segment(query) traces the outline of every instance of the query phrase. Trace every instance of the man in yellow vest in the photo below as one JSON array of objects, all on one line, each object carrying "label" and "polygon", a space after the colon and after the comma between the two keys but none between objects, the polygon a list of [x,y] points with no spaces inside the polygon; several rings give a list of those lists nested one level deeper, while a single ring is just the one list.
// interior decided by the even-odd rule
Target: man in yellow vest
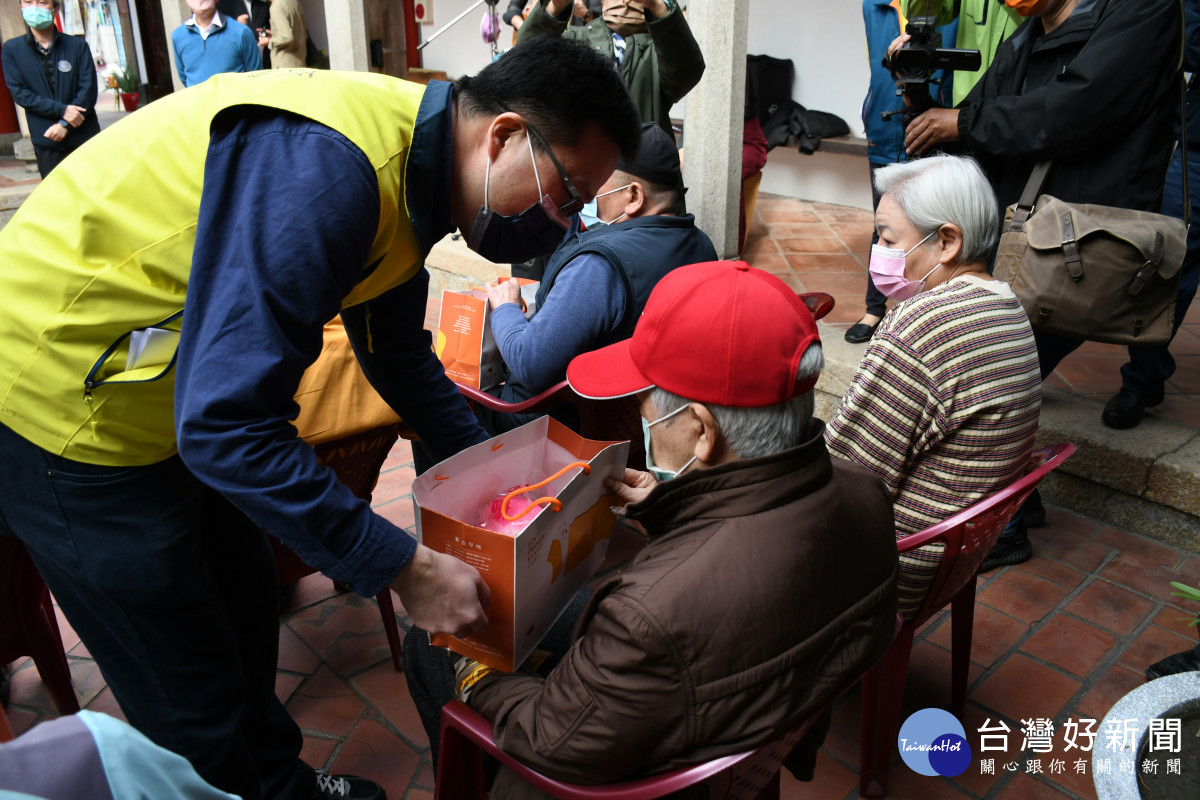
[{"label": "man in yellow vest", "polygon": [[157,743],[185,756],[214,786],[247,798],[383,797],[375,783],[317,775],[299,759],[301,733],[274,695],[278,629],[273,561],[265,529],[330,577],[369,597],[391,585],[417,626],[464,635],[486,624],[487,589],[473,567],[421,546],[346,490],[296,435],[294,394],[303,370],[320,354],[323,324],[340,312],[362,367],[382,396],[441,458],[486,438],[436,359],[423,326],[428,283],[423,259],[436,242],[458,227],[474,250],[497,262],[520,261],[555,248],[570,216],[603,185],[621,155],[636,150],[639,117],[617,75],[603,58],[575,44],[548,37],[517,47],[473,77],[424,87],[369,73],[288,70],[222,75],[151,105],[92,140],[44,181],[0,233],[0,533],[22,539],[131,722]]}]

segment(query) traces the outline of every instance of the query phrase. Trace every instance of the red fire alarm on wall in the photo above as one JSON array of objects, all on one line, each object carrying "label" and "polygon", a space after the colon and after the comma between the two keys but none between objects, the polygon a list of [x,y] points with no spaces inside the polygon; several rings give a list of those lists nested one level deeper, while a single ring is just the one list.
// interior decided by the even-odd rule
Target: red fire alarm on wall
[{"label": "red fire alarm on wall", "polygon": [[433,24],[433,4],[431,0],[417,0],[414,3],[414,16],[417,22],[425,25]]}]

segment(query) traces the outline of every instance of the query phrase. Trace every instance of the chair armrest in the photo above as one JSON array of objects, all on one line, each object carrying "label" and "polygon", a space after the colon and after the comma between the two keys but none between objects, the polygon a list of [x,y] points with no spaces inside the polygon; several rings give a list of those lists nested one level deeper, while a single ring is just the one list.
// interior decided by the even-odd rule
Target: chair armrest
[{"label": "chair armrest", "polygon": [[733,755],[635,780],[599,786],[585,786],[566,783],[546,777],[526,766],[498,748],[492,740],[492,723],[457,699],[444,706],[442,711],[441,754],[439,761],[439,781],[444,764],[447,774],[454,768],[446,762],[448,734],[462,737],[513,771],[520,779],[541,790],[567,800],[641,800],[652,797],[660,797],[701,782],[733,766],[755,754],[754,750]]},{"label": "chair armrest", "polygon": [[520,413],[544,411],[575,396],[565,379],[531,398],[518,403],[507,403],[485,391],[461,384],[456,384],[461,394],[473,407],[477,404],[499,412],[510,413]]}]

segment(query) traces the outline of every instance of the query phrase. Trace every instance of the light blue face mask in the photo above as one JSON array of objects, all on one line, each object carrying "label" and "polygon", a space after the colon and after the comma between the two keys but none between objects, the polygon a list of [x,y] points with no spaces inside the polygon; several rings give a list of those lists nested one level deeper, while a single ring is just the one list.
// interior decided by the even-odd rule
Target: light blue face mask
[{"label": "light blue face mask", "polygon": [[53,14],[51,10],[41,7],[34,6],[21,8],[23,20],[32,28],[41,30],[50,26],[53,22]]},{"label": "light blue face mask", "polygon": [[585,204],[579,213],[580,217],[586,228],[590,230],[608,225],[614,224],[622,219],[626,214],[622,214],[613,220],[609,221],[602,220],[597,216],[598,210],[596,199],[611,194],[621,191],[628,188],[630,184],[599,194],[592,200]]},{"label": "light blue face mask", "polygon": [[653,474],[659,482],[671,480],[687,469],[696,459],[695,455],[677,471],[672,471],[661,468],[654,464],[651,452],[651,441],[650,428],[680,413],[690,407],[690,403],[652,422],[647,421],[644,417],[640,418],[643,431],[647,470]]}]

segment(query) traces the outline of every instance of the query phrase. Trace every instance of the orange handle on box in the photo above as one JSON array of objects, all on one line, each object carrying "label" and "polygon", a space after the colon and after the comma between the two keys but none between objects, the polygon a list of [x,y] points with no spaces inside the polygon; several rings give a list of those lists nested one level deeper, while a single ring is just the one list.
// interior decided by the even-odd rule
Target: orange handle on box
[{"label": "orange handle on box", "polygon": [[511,522],[519,519],[540,504],[546,504],[556,512],[561,510],[562,502],[556,498],[547,496],[531,501],[530,505],[517,514],[510,516],[507,510],[508,501],[514,496],[535,490],[544,486],[555,480],[571,469],[581,468],[586,476],[590,473],[590,466],[586,462],[578,461],[567,465],[554,474],[534,484],[516,490],[507,494],[501,504],[501,513],[504,519]]}]

